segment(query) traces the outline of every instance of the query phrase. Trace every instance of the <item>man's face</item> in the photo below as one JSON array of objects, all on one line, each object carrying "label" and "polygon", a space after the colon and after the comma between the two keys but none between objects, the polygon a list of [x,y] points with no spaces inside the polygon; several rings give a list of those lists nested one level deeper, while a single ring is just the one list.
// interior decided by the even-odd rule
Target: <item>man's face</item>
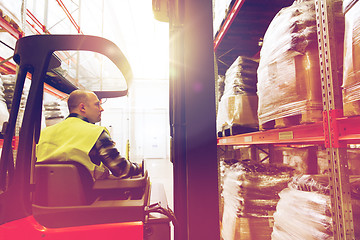
[{"label": "man's face", "polygon": [[85,114],[88,119],[91,123],[96,123],[101,121],[101,112],[104,111],[99,100],[95,94],[93,93],[89,93],[88,98],[88,102],[85,103]]}]

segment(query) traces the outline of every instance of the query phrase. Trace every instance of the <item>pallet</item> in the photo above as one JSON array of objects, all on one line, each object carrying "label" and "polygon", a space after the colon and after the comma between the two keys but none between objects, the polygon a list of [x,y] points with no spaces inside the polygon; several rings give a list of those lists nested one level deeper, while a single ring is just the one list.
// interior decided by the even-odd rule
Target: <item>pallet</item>
[{"label": "pallet", "polygon": [[360,115],[360,100],[356,100],[358,101],[348,102],[343,104],[344,116],[355,116]]},{"label": "pallet", "polygon": [[272,227],[273,218],[271,217],[262,218],[252,217],[240,217],[239,219],[238,217],[236,224],[237,224],[234,239],[239,239],[260,240],[269,240],[271,239]]},{"label": "pallet", "polygon": [[316,123],[314,122],[322,121],[323,116],[322,115],[322,110],[318,109],[314,110],[305,111],[303,114],[299,114],[291,116],[280,118],[266,122],[267,123],[260,124],[259,128],[260,130],[264,130],[278,128],[284,128],[303,124]]},{"label": "pallet", "polygon": [[223,137],[230,136],[247,133],[254,132],[260,130],[256,127],[244,126],[236,124],[233,124],[235,125],[223,127],[222,131],[219,131],[218,133],[218,137]]}]

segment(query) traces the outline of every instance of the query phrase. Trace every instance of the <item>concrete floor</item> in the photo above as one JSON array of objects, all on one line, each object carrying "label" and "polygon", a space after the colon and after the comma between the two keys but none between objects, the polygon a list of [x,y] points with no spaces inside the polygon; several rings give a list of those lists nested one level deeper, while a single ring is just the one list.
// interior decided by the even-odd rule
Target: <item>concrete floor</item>
[{"label": "concrete floor", "polygon": [[[173,166],[169,159],[145,159],[145,164],[146,168],[148,171],[150,178],[151,183],[159,183],[163,185],[164,187],[168,203],[168,206],[173,210],[174,210],[173,205],[174,207],[173,200]],[[174,225],[170,224],[171,230],[171,239],[174,239],[174,233],[173,226]]]},{"label": "concrete floor", "polygon": [[172,210],[173,208],[173,166],[169,159],[145,159],[145,166],[149,173],[151,183],[160,183],[164,186],[169,206]]}]

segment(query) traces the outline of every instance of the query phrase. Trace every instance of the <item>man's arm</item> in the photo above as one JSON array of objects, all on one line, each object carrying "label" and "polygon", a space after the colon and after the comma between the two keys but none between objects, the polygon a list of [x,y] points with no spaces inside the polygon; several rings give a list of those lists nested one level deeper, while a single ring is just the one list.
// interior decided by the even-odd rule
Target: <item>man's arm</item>
[{"label": "man's arm", "polygon": [[103,131],[93,148],[89,153],[90,157],[95,164],[100,164],[100,161],[111,171],[114,176],[119,177],[125,178],[137,175],[141,172],[141,167],[137,163],[133,163],[121,156],[114,143],[109,135],[106,131]]}]

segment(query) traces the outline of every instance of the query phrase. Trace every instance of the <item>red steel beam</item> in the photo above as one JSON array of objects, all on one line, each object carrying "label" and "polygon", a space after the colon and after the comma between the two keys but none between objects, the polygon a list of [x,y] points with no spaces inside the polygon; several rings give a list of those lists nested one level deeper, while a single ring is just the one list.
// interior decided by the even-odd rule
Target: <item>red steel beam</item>
[{"label": "red steel beam", "polygon": [[[44,91],[53,95],[61,99],[63,99],[67,97],[68,96],[67,94],[57,90],[49,85],[45,83],[44,84]],[[0,73],[9,74],[15,74],[16,72],[16,65],[10,62],[7,62],[0,66]],[[29,74],[28,73],[27,78],[31,79],[31,74]],[[0,62],[4,60],[1,56],[0,58]],[[4,73],[3,71],[4,69]]]},{"label": "red steel beam", "polygon": [[[39,28],[40,26],[40,28],[44,33],[48,33],[46,28],[45,25],[44,25],[34,16],[35,15],[31,13],[29,9],[27,9],[27,17],[28,15]],[[27,21],[36,31],[40,34],[35,28],[34,26]]]},{"label": "red steel beam", "polygon": [[348,143],[359,143],[360,141],[360,116],[352,116],[350,117],[345,117],[337,119],[339,134],[339,140],[341,141],[345,141]]},{"label": "red steel beam", "polygon": [[218,138],[218,145],[241,145],[264,144],[315,144],[324,144],[324,139],[323,124],[321,121],[316,123],[303,125],[299,125],[281,129],[273,129],[269,130],[250,133]]},{"label": "red steel beam", "polygon": [[245,1],[246,0],[236,0],[230,12],[226,18],[224,23],[220,29],[214,40],[214,51],[216,51],[216,50],[224,36],[228,30],[235,18],[242,6]]},{"label": "red steel beam", "polygon": [[50,94],[59,98],[60,99],[66,99],[68,96],[68,94],[62,92],[56,89],[45,83],[44,84],[44,92],[46,92]]},{"label": "red steel beam", "polygon": [[[273,129],[269,130],[243,134],[218,138],[218,145],[240,145],[263,144],[271,144],[275,143],[280,144],[304,144],[324,144],[325,140],[323,126],[323,122],[319,122],[317,123],[304,125],[300,125],[282,129]],[[348,144],[360,144],[360,116],[352,116],[350,117],[337,117],[335,122],[338,133],[338,139],[341,143],[341,147],[345,147]]]},{"label": "red steel beam", "polygon": [[[1,65],[0,66],[0,73],[7,74],[15,74],[16,72],[16,65],[8,61],[9,62],[6,62]],[[0,62],[4,61],[5,59],[1,57],[0,58]]]},{"label": "red steel beam", "polygon": [[13,27],[9,22],[4,19],[5,18],[0,17],[0,27],[7,31],[10,34],[17,39],[18,39],[24,36],[24,32],[18,30]]},{"label": "red steel beam", "polygon": [[56,0],[56,1],[60,6],[63,10],[69,19],[70,21],[76,29],[78,33],[79,33],[83,34],[81,30],[80,31],[80,27],[76,22],[69,11],[68,10],[62,1],[63,0]]},{"label": "red steel beam", "polygon": [[26,21],[36,32],[36,33],[40,35],[41,34],[36,28],[34,24],[31,24],[27,19]]},{"label": "red steel beam", "polygon": [[[35,15],[31,13],[31,11],[27,9],[27,16],[29,16],[34,23],[40,28],[41,28],[42,31],[47,34],[51,34],[46,28],[46,26],[41,23],[35,16]],[[59,51],[59,55],[60,59],[68,64],[69,64],[69,61],[72,61],[75,65],[76,63],[75,59],[71,57],[71,55],[67,52],[60,53]],[[27,19],[26,22],[40,35],[41,33],[36,29],[35,25],[30,23]],[[66,56],[65,58],[63,55],[63,54]]]}]

